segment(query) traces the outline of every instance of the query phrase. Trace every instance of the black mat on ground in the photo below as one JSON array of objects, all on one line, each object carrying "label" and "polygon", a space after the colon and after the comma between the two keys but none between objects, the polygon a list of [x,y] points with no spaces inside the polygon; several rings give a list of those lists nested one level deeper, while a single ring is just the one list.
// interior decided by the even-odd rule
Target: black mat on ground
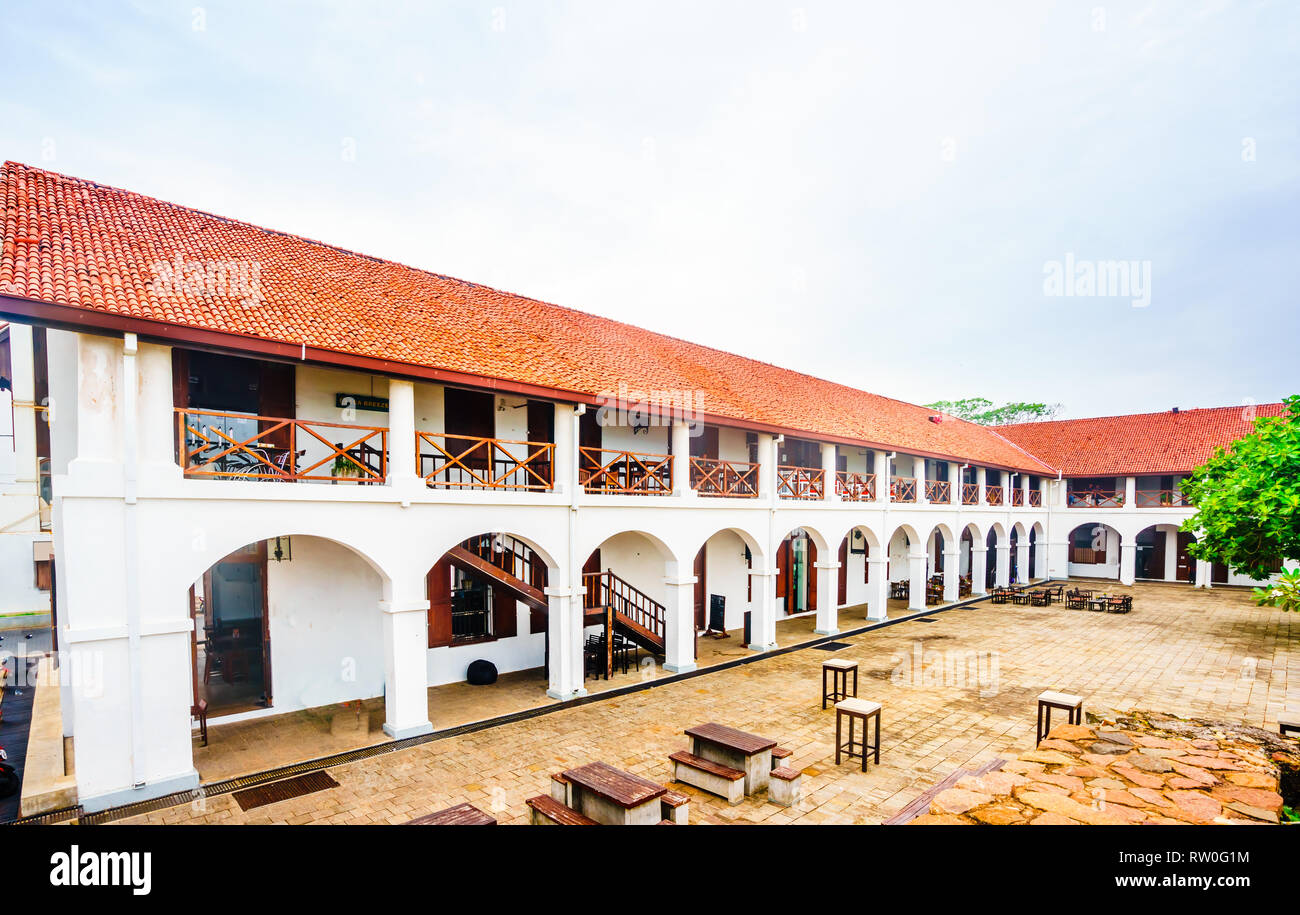
[{"label": "black mat on ground", "polygon": [[335,787],[339,785],[327,772],[319,771],[235,792],[233,796],[243,811]]}]

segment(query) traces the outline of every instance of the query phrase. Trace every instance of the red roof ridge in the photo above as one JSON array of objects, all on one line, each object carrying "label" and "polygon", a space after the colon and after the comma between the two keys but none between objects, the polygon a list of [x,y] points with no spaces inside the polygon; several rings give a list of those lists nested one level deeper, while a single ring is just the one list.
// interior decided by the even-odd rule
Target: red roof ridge
[{"label": "red roof ridge", "polygon": [[1259,408],[1284,407],[1284,401],[1269,401],[1264,403],[1246,404],[1234,404],[1206,407],[1181,408],[1149,412],[1125,414],[1113,414],[1097,416],[1031,421],[1005,424],[999,428],[1014,428],[1018,429],[1104,420],[1123,419],[1127,420],[1161,416],[1170,416],[1226,410],[1234,410],[1252,407]]}]

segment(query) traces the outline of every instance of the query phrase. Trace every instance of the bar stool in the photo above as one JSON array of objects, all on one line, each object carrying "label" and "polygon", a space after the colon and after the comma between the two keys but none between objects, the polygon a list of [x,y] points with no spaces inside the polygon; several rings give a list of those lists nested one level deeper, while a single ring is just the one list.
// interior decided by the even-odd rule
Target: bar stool
[{"label": "bar stool", "polygon": [[[833,704],[843,699],[850,698],[850,694],[848,690],[848,675],[852,671],[853,679],[853,686],[851,696],[856,698],[858,691],[858,662],[840,658],[833,658],[825,661],[822,666],[822,708],[826,709],[828,698]],[[828,691],[828,671],[831,677]]]},{"label": "bar stool", "polygon": [[[836,703],[836,765],[840,764],[842,754],[852,758],[856,757],[862,759],[861,768],[864,773],[867,769],[867,758],[872,755],[875,763],[879,765],[880,755],[880,730],[881,704],[858,698],[847,698]],[[860,741],[854,741],[854,720],[860,720],[862,724],[862,736]],[[869,741],[869,727],[872,717],[875,721],[875,743]],[[848,741],[842,741],[842,721],[848,719]]]},{"label": "bar stool", "polygon": [[1050,717],[1053,708],[1067,711],[1069,724],[1082,724],[1083,717],[1082,708],[1082,697],[1055,691],[1046,691],[1037,696],[1038,702],[1036,745],[1042,741],[1051,730]]}]

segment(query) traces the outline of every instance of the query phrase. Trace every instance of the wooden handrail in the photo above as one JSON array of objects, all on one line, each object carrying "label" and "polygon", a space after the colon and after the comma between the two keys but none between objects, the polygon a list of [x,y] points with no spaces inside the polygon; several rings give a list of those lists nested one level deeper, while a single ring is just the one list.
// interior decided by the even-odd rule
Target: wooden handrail
[{"label": "wooden handrail", "polygon": [[899,477],[894,477],[890,480],[891,502],[916,502],[916,482],[915,478]]},{"label": "wooden handrail", "polygon": [[925,486],[925,492],[927,501],[931,503],[947,503],[951,501],[951,487],[949,481],[926,481]]},{"label": "wooden handrail", "polygon": [[690,486],[701,495],[752,498],[759,496],[759,465],[755,463],[735,462],[693,456],[690,460],[691,479]]},{"label": "wooden handrail", "polygon": [[1041,507],[1042,503],[1042,490],[1029,490],[1029,503],[1031,507]]},{"label": "wooden handrail", "polygon": [[1088,490],[1079,492],[1067,491],[1067,507],[1113,508],[1120,507],[1124,504],[1124,494],[1111,490]]},{"label": "wooden handrail", "polygon": [[1011,489],[1011,502],[1012,506],[1024,506],[1024,490],[1018,487]]},{"label": "wooden handrail", "polygon": [[[384,484],[387,474],[387,428],[183,408],[176,408],[179,461],[185,476],[248,480],[356,482]],[[221,423],[222,419],[256,423],[259,429],[252,435],[241,440],[230,431],[231,422]],[[329,441],[323,430],[347,430],[346,442]],[[308,453],[321,447],[327,452],[324,457],[303,465]],[[341,459],[344,465],[355,469],[355,473],[337,474],[333,468]],[[272,436],[288,439],[288,446],[267,440]]]},{"label": "wooden handrail", "polygon": [[963,483],[961,491],[963,505],[974,505],[979,503],[979,483]]},{"label": "wooden handrail", "polygon": [[863,473],[844,471],[837,471],[835,485],[837,494],[843,501],[874,501],[876,497],[876,475],[872,473]]},{"label": "wooden handrail", "polygon": [[527,544],[508,534],[490,533],[475,536],[463,542],[462,547],[490,564],[536,588],[546,588],[548,581],[548,570],[545,561]]},{"label": "wooden handrail", "polygon": [[778,494],[779,498],[819,500],[824,498],[824,470],[820,468],[809,468],[790,465],[780,465],[777,470]]},{"label": "wooden handrail", "polygon": [[1135,506],[1140,507],[1187,507],[1189,504],[1181,492],[1177,490],[1163,489],[1165,490],[1136,490],[1135,495]]},{"label": "wooden handrail", "polygon": [[480,438],[449,433],[416,432],[416,470],[430,488],[452,488],[550,491],[553,487],[555,445],[551,443]]},{"label": "wooden handrail", "polygon": [[985,496],[987,504],[994,505],[1001,505],[1003,502],[1003,489],[1001,485],[985,486]]},{"label": "wooden handrail", "polygon": [[[579,481],[587,493],[629,494],[644,495],[672,494],[673,457],[669,455],[623,451],[609,451],[594,447],[580,447]],[[613,456],[605,460],[607,454]]]},{"label": "wooden handrail", "polygon": [[666,635],[666,608],[610,570],[583,574],[584,590],[584,608],[609,607],[662,640]]}]

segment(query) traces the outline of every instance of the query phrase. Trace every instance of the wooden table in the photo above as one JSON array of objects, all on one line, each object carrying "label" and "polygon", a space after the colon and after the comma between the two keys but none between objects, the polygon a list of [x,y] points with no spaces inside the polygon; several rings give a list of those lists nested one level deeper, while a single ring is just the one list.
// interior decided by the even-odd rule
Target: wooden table
[{"label": "wooden table", "polygon": [[777,745],[776,741],[716,723],[712,722],[686,729],[685,734],[692,738],[692,754],[745,772],[745,794],[750,795],[768,787],[772,767],[771,752]]},{"label": "wooden table", "polygon": [[662,820],[660,799],[667,791],[666,787],[601,762],[596,762],[562,772],[565,783],[565,805],[605,825],[655,825]]},{"label": "wooden table", "polygon": [[468,803],[464,803],[410,820],[404,825],[497,825],[497,819]]}]

